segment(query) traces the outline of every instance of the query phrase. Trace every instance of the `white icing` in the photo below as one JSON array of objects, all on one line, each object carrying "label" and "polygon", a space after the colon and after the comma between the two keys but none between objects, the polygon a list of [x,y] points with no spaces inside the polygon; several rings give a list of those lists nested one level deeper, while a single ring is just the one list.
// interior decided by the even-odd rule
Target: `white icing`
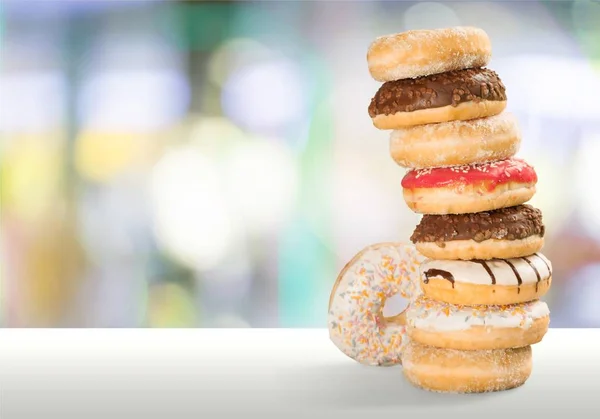
[{"label": "white icing", "polygon": [[[485,262],[494,275],[496,285],[511,286],[518,285],[517,277],[510,265],[512,264],[522,280],[522,285],[534,284],[539,281],[535,270],[539,273],[541,282],[547,279],[552,275],[552,266],[550,261],[540,253],[525,257],[532,263],[533,267],[523,258],[504,259],[496,259],[485,261]],[[493,280],[482,264],[474,261],[450,260],[437,260],[429,259],[420,266],[421,280],[425,280],[425,273],[431,269],[438,269],[448,272],[453,275],[455,283],[465,283],[481,285],[491,285]]]},{"label": "white icing", "polygon": [[487,326],[499,328],[530,328],[534,320],[548,316],[550,312],[546,302],[536,301],[520,304],[501,306],[471,306],[455,305],[432,300],[420,295],[409,307],[406,312],[407,325],[417,329],[436,332],[466,330],[475,326]]},{"label": "white icing", "polygon": [[345,354],[361,363],[371,365],[392,365],[400,362],[400,356],[403,346],[406,342],[405,327],[399,324],[384,321],[382,311],[386,299],[398,293],[404,298],[411,299],[415,297],[419,288],[418,266],[425,258],[411,245],[386,243],[371,246],[363,250],[345,267],[332,291],[328,316],[328,326],[331,340]]}]

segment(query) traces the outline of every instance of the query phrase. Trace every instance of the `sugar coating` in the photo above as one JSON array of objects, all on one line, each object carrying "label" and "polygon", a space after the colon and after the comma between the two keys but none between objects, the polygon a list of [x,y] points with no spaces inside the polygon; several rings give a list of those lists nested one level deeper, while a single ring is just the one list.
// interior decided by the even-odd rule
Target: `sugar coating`
[{"label": "sugar coating", "polygon": [[367,57],[372,77],[376,80],[382,82],[437,74],[453,70],[487,66],[491,57],[491,43],[486,33],[479,28],[467,27],[450,28],[431,30],[412,30],[397,34],[382,36],[375,39],[369,48]]},{"label": "sugar coating", "polygon": [[328,326],[331,340],[345,354],[361,363],[369,365],[393,365],[399,363],[402,349],[406,341],[405,326],[394,323],[387,323],[383,317],[382,310],[387,298],[397,294],[409,299],[420,293],[418,267],[423,258],[412,245],[400,244],[377,244],[369,247],[360,252],[342,271],[332,291],[328,316]]},{"label": "sugar coating", "polygon": [[[478,393],[503,390],[521,386],[531,373],[531,363],[532,353],[530,345],[522,348],[467,351],[437,348],[410,342],[404,349],[402,360],[404,372],[412,384],[423,389],[437,392]],[[455,375],[453,386],[453,391],[448,391],[432,389],[422,378],[432,379],[440,376],[446,379]],[[464,377],[470,377],[480,379],[485,378],[486,383],[482,386],[481,382],[472,386],[473,380]]]},{"label": "sugar coating", "polygon": [[[514,155],[519,149],[521,138],[521,133],[515,116],[508,112],[504,112],[498,115],[463,121],[453,121],[409,127],[401,129],[392,130],[390,134],[390,147],[395,160],[403,167],[418,169],[432,167],[450,167],[444,162],[455,161],[469,163],[473,161],[478,163],[503,159]],[[513,141],[506,140],[513,137]]]},{"label": "sugar coating", "polygon": [[[507,111],[503,113],[488,117],[469,120],[459,120],[408,127],[401,129],[392,130],[390,136],[391,140],[401,141],[407,137],[420,136],[425,141],[441,141],[449,139],[463,139],[463,132],[477,136],[477,138],[472,138],[471,141],[483,141],[487,138],[496,134],[514,130],[518,130],[517,122],[515,116]],[[440,139],[440,133],[444,136]]]}]

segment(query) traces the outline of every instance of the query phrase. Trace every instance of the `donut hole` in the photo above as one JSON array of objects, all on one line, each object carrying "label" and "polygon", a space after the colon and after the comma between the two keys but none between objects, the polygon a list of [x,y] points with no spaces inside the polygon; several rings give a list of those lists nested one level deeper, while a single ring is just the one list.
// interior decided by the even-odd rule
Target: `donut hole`
[{"label": "donut hole", "polygon": [[384,318],[390,318],[398,315],[402,313],[407,307],[409,303],[409,299],[403,297],[399,294],[395,294],[386,300],[383,307],[382,312]]}]

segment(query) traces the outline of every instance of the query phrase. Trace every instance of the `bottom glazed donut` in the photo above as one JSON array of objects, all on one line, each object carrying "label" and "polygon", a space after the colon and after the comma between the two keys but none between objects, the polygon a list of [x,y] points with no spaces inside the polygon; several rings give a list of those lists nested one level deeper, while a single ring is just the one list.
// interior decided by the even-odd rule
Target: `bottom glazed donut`
[{"label": "bottom glazed donut", "polygon": [[506,390],[518,387],[524,384],[531,374],[532,368],[532,353],[531,346],[514,349],[504,349],[473,351],[463,351],[430,347],[410,341],[404,349],[402,356],[403,373],[407,380],[415,386],[429,391],[460,393],[479,393]]}]

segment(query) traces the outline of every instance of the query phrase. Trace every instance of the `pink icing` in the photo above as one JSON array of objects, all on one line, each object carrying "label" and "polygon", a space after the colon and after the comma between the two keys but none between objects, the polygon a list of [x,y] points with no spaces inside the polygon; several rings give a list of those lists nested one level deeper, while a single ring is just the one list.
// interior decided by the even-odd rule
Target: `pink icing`
[{"label": "pink icing", "polygon": [[493,190],[498,185],[509,182],[530,183],[537,183],[537,176],[534,168],[523,160],[515,158],[500,161],[469,165],[436,168],[416,169],[411,170],[406,174],[402,180],[402,187],[407,189],[422,188],[433,188],[461,184],[473,184],[482,182],[486,183],[489,190]]}]

